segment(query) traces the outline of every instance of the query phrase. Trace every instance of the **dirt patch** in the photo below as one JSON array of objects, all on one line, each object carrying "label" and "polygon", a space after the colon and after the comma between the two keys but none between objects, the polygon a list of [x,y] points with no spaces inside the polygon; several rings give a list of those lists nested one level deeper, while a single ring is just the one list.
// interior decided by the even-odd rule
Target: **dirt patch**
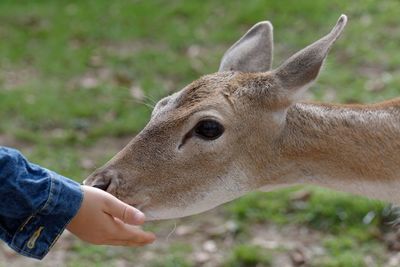
[{"label": "dirt patch", "polygon": [[0,84],[3,90],[12,90],[17,87],[21,87],[28,84],[38,76],[38,72],[35,69],[31,68],[23,68],[19,69],[3,69],[0,73]]},{"label": "dirt patch", "polygon": [[21,149],[23,149],[28,152],[32,150],[33,149],[33,145],[27,142],[23,142],[19,140],[18,140],[11,136],[7,134],[0,134],[0,146],[4,146],[16,148]]},{"label": "dirt patch", "polygon": [[107,54],[118,57],[123,58],[128,58],[135,54],[141,53],[144,51],[165,51],[169,49],[167,45],[160,42],[154,42],[150,40],[142,39],[139,40],[123,42],[113,42],[109,41],[102,44],[102,46],[105,50]]}]

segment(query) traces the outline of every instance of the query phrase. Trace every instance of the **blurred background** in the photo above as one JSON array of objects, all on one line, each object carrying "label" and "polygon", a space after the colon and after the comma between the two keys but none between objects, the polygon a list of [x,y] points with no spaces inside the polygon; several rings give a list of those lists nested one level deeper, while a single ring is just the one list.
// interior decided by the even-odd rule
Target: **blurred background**
[{"label": "blurred background", "polygon": [[[400,95],[400,2],[396,0],[375,1],[371,0],[344,1],[334,0],[296,1],[227,0],[179,1],[175,0],[133,1],[82,0],[78,1],[51,0],[0,0],[0,144],[18,148],[32,161],[79,181],[105,162],[128,142],[147,122],[153,105],[161,98],[177,90],[202,75],[216,71],[223,52],[256,22],[267,19],[273,23],[275,38],[274,67],[292,54],[328,32],[343,12],[350,18],[346,30],[331,52],[319,80],[311,89],[308,98],[328,102],[355,103],[376,102]],[[254,193],[206,213],[188,218],[148,224],[145,228],[157,232],[158,240],[153,245],[138,249],[131,249],[88,245],[66,233],[43,262],[29,260],[15,254],[4,245],[0,245],[0,266],[155,266],[233,266],[271,266],[275,267],[306,266],[323,267],[400,266],[400,238],[393,223],[396,215],[387,204],[363,198],[312,187],[297,187],[269,193]]]}]

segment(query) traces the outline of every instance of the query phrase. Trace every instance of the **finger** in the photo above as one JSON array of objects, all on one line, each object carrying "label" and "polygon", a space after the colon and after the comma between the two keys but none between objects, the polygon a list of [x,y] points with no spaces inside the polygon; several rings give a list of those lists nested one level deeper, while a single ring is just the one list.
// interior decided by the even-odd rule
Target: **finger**
[{"label": "finger", "polygon": [[111,240],[107,242],[107,245],[120,246],[135,247],[139,247],[144,246],[149,244],[148,242],[144,243],[132,242],[133,241],[119,240]]},{"label": "finger", "polygon": [[116,225],[118,230],[114,232],[113,239],[117,240],[126,241],[137,243],[150,243],[154,242],[155,238],[155,237],[154,233],[144,231],[138,227],[125,224]]},{"label": "finger", "polygon": [[106,212],[114,217],[115,217],[128,224],[139,225],[143,224],[145,220],[145,216],[142,212],[135,208],[121,201],[115,197],[107,193],[109,195],[106,202],[105,208],[105,212]]}]

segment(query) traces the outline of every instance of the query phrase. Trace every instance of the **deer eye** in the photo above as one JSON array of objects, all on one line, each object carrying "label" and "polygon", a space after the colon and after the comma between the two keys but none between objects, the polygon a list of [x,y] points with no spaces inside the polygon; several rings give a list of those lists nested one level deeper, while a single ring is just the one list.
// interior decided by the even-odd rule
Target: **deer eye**
[{"label": "deer eye", "polygon": [[195,126],[194,131],[195,135],[203,139],[208,140],[214,140],[221,136],[222,135],[224,131],[224,127],[218,122],[213,120],[205,120],[201,121]]}]

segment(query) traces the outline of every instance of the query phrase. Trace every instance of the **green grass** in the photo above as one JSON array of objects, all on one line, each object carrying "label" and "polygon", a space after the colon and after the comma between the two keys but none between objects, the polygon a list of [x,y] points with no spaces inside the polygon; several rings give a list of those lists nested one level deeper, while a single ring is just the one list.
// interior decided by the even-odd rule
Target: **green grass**
[{"label": "green grass", "polygon": [[[177,90],[201,75],[215,71],[222,54],[246,29],[259,20],[269,19],[273,22],[275,31],[275,65],[297,50],[329,31],[341,12],[349,15],[349,24],[342,38],[335,46],[328,59],[325,70],[311,92],[321,99],[329,92],[335,92],[337,101],[345,102],[382,100],[399,94],[400,81],[395,72],[400,63],[398,44],[400,34],[397,28],[396,14],[400,4],[396,1],[354,1],[347,3],[340,1],[251,1],[244,3],[237,1],[114,1],[17,1],[5,0],[0,3],[0,68],[0,131],[41,147],[63,150],[67,146],[87,146],[106,136],[135,135],[145,124],[151,111],[130,96],[130,86],[139,86],[147,96],[156,100],[172,91]],[[381,82],[382,91],[372,92],[365,89],[367,81],[372,78]],[[189,58],[188,53],[190,47],[198,48],[200,52],[195,58]],[[94,79],[95,83],[86,88],[83,81],[87,77]],[[73,168],[65,169],[67,175],[77,173]],[[43,157],[34,157],[41,164]],[[153,100],[143,100],[149,103]]]},{"label": "green grass", "polygon": [[315,259],[311,264],[311,266],[320,267],[362,267],[367,266],[364,260],[366,255],[370,256],[374,258],[378,264],[382,264],[386,259],[381,255],[384,255],[384,251],[382,247],[377,241],[373,241],[366,244],[362,242],[358,242],[346,233],[343,234],[340,234],[326,238],[323,242],[328,256]]},{"label": "green grass", "polygon": [[[201,75],[216,71],[222,53],[251,26],[258,21],[268,19],[274,24],[275,44],[275,66],[296,51],[328,32],[342,12],[349,16],[348,27],[331,52],[318,82],[311,90],[316,99],[323,100],[327,98],[340,102],[375,102],[400,95],[399,54],[400,35],[398,13],[400,2],[396,0],[380,1],[348,1],[330,0],[308,1],[283,0],[279,1],[233,1],[229,0],[217,1],[108,1],[104,0],[56,1],[1,0],[0,8],[0,135],[13,136],[16,144],[33,161],[80,181],[93,169],[82,166],[82,158],[94,159],[94,165],[99,166],[115,153],[115,149],[91,151],[103,140],[116,140],[123,136],[133,136],[146,124],[151,110],[140,102],[152,104],[161,97],[181,88]],[[286,189],[278,192],[251,194],[227,206],[226,215],[239,223],[241,233],[246,233],[253,223],[304,224],[335,237],[323,242],[329,254],[314,266],[363,266],[362,257],[367,254],[370,245],[382,248],[375,237],[375,233],[386,227],[387,218],[384,211],[385,204],[343,194],[338,194],[318,189],[311,189],[311,198],[303,203],[290,199],[297,189]],[[87,259],[89,254],[101,260],[88,266],[102,266],[105,252],[101,249],[78,247],[76,260],[70,266],[80,266],[80,259]],[[252,249],[239,246],[230,253],[233,259],[246,262],[248,258],[258,257]],[[172,253],[167,266],[190,266],[184,256]],[[137,102],[131,95],[132,86],[139,87],[148,98]],[[198,55],[190,56],[190,49],[199,51]]]},{"label": "green grass", "polygon": [[357,252],[353,251],[342,251],[342,253],[336,257],[334,257],[322,259],[318,261],[311,266],[315,267],[366,267],[365,263],[363,259],[363,255]]},{"label": "green grass", "polygon": [[237,221],[242,223],[270,221],[282,225],[290,223],[306,224],[313,228],[326,232],[337,234],[344,230],[351,231],[354,236],[358,236],[358,230],[362,232],[361,236],[365,235],[365,230],[374,227],[379,227],[385,220],[390,220],[385,213],[386,203],[374,201],[359,197],[356,197],[343,193],[332,192],[324,189],[310,188],[306,188],[310,195],[309,199],[305,201],[292,200],[293,196],[300,188],[291,188],[286,189],[267,193],[254,193],[240,199],[229,206],[228,207],[229,212]]},{"label": "green grass", "polygon": [[163,257],[153,261],[149,265],[153,267],[188,267],[193,266],[185,256],[189,254],[191,251],[191,247],[187,244],[177,243],[170,246],[168,251],[168,255],[166,255]]},{"label": "green grass", "polygon": [[[343,193],[332,192],[324,189],[311,187],[300,187],[280,190],[267,193],[254,193],[240,199],[227,206],[227,217],[232,218],[238,223],[239,227],[238,241],[244,242],[248,241],[252,224],[261,225],[271,222],[282,226],[289,224],[306,225],[327,235],[322,242],[326,252],[325,257],[317,257],[311,261],[311,266],[332,267],[366,266],[363,260],[367,255],[371,256],[378,262],[382,262],[386,259],[382,256],[385,249],[380,242],[379,236],[390,228],[390,224],[394,219],[394,215],[387,211],[387,204]],[[295,200],[294,196],[300,191],[306,190],[310,195],[305,201]]]},{"label": "green grass", "polygon": [[111,256],[106,247],[102,246],[93,246],[89,245],[79,242],[72,247],[72,251],[74,251],[76,256],[69,265],[72,267],[80,266],[84,266],[87,264],[91,264],[95,266],[109,266],[109,260],[110,256]]},{"label": "green grass", "polygon": [[246,245],[242,244],[235,247],[233,249],[230,256],[228,258],[227,262],[225,262],[224,267],[253,267],[251,266],[267,267],[271,266],[272,256],[270,252],[266,251],[260,247],[252,245]]}]

